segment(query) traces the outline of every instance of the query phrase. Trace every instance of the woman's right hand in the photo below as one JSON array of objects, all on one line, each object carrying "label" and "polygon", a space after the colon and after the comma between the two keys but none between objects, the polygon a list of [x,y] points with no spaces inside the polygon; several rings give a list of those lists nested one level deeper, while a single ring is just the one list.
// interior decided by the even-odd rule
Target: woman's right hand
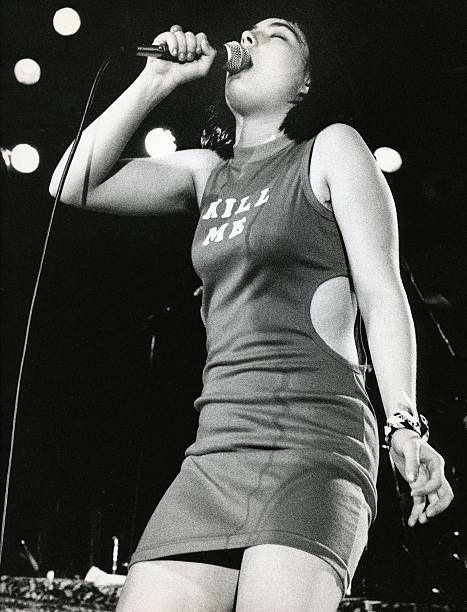
[{"label": "woman's right hand", "polygon": [[146,65],[142,73],[150,82],[155,79],[163,78],[169,86],[174,87],[205,76],[209,71],[217,52],[210,44],[205,33],[184,32],[181,26],[173,25],[168,32],[161,33],[153,41],[153,45],[166,43],[172,56],[178,61],[170,61],[153,58],[148,58]]}]

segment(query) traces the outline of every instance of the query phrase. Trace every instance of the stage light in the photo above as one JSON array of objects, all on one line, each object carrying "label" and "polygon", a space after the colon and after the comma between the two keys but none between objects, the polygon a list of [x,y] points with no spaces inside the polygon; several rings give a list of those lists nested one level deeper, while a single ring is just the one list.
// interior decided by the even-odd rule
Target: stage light
[{"label": "stage light", "polygon": [[145,148],[149,155],[154,158],[166,156],[176,151],[177,147],[174,136],[170,130],[159,128],[155,128],[146,135],[145,142]]},{"label": "stage light", "polygon": [[21,173],[32,173],[39,167],[39,153],[35,148],[27,144],[18,144],[11,150],[11,164],[15,170]]},{"label": "stage light", "polygon": [[375,151],[374,155],[379,166],[383,172],[390,173],[395,172],[401,168],[402,164],[402,159],[399,153],[395,150],[389,147],[380,147]]},{"label": "stage light", "polygon": [[39,64],[34,60],[30,58],[23,58],[16,63],[14,69],[14,73],[17,80],[19,82],[26,85],[31,85],[36,83],[39,81],[41,74],[41,70]]},{"label": "stage light", "polygon": [[58,10],[56,12],[53,19],[53,25],[58,34],[65,36],[69,36],[75,34],[79,29],[81,25],[80,17],[77,11],[70,7],[66,7]]}]

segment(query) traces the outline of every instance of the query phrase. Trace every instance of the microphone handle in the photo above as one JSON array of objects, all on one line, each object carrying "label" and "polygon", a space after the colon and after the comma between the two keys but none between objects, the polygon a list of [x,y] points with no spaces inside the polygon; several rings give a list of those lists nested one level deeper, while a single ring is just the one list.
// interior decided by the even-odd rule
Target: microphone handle
[{"label": "microphone handle", "polygon": [[[251,55],[246,48],[236,41],[232,41],[224,44],[217,48],[217,53],[214,61],[218,66],[222,64],[222,69],[233,74],[237,73],[252,65]],[[131,47],[122,47],[121,50],[125,53],[136,54],[137,56],[157,58],[168,61],[179,62],[178,58],[171,55],[170,51],[166,43],[161,44]]]},{"label": "microphone handle", "polygon": [[[153,45],[141,46],[136,46],[136,55],[142,57],[147,57],[156,58],[168,61],[179,62],[178,58],[170,53],[169,46],[165,43]],[[225,64],[228,58],[228,54],[226,45],[222,45],[217,50],[217,56],[216,61],[221,61]]]},{"label": "microphone handle", "polygon": [[139,46],[136,47],[136,56],[157,58],[165,60],[177,61],[177,58],[171,55],[167,43],[162,43],[162,44]]}]

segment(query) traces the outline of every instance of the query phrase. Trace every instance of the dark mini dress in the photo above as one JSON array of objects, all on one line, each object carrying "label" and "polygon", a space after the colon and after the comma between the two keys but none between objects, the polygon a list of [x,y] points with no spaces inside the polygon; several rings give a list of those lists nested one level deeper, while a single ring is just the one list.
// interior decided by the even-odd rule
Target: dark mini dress
[{"label": "dark mini dress", "polygon": [[202,316],[207,333],[207,359],[203,374],[203,391],[194,404],[200,415],[196,439],[187,449],[180,471],[155,508],[130,563],[204,551],[238,551],[259,544],[281,544],[312,553],[327,561],[336,571],[346,592],[368,539],[368,528],[375,519],[377,502],[376,483],[379,455],[377,421],[364,386],[365,365],[350,362],[330,347],[315,330],[310,315],[311,300],[320,284],[337,277],[351,277],[341,235],[333,214],[316,199],[309,182],[309,166],[314,140],[297,144],[284,136],[258,147],[236,148],[234,158],[220,163],[211,174],[206,186],[192,248],[193,265],[203,284]]}]

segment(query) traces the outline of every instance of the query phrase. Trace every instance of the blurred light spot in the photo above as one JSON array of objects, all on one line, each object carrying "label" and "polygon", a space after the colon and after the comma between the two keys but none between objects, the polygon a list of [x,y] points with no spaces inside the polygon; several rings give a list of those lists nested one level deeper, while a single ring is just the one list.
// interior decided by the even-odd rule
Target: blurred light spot
[{"label": "blurred light spot", "polygon": [[453,534],[455,536],[459,536],[459,532],[458,531],[454,531]]},{"label": "blurred light spot", "polygon": [[81,25],[80,15],[72,8],[66,7],[58,10],[55,14],[53,20],[53,25],[58,34],[65,36],[69,36],[75,34],[79,29]]},{"label": "blurred light spot", "polygon": [[0,146],[0,151],[1,155],[6,167],[9,168],[11,167],[11,151],[8,149],[1,147]]},{"label": "blurred light spot", "polygon": [[26,85],[31,85],[36,83],[39,81],[41,74],[41,70],[39,64],[35,60],[28,58],[23,58],[16,63],[14,69],[14,73],[17,80],[19,82]]},{"label": "blurred light spot", "polygon": [[438,588],[434,587],[430,590],[435,594],[440,594],[441,591]]},{"label": "blurred light spot", "polygon": [[375,151],[374,155],[378,164],[382,171],[388,173],[395,172],[401,168],[402,164],[402,159],[399,153],[395,150],[389,147],[380,147]]},{"label": "blurred light spot", "polygon": [[149,155],[154,158],[166,156],[176,151],[177,147],[174,136],[171,131],[161,128],[155,128],[146,134],[145,143],[145,148]]},{"label": "blurred light spot", "polygon": [[11,163],[14,169],[22,173],[32,173],[39,167],[39,153],[35,148],[27,144],[19,144],[12,149],[11,156]]},{"label": "blurred light spot", "polygon": [[431,294],[424,296],[423,302],[431,306],[449,307],[453,306],[446,297],[440,293],[434,293],[436,294]]}]

